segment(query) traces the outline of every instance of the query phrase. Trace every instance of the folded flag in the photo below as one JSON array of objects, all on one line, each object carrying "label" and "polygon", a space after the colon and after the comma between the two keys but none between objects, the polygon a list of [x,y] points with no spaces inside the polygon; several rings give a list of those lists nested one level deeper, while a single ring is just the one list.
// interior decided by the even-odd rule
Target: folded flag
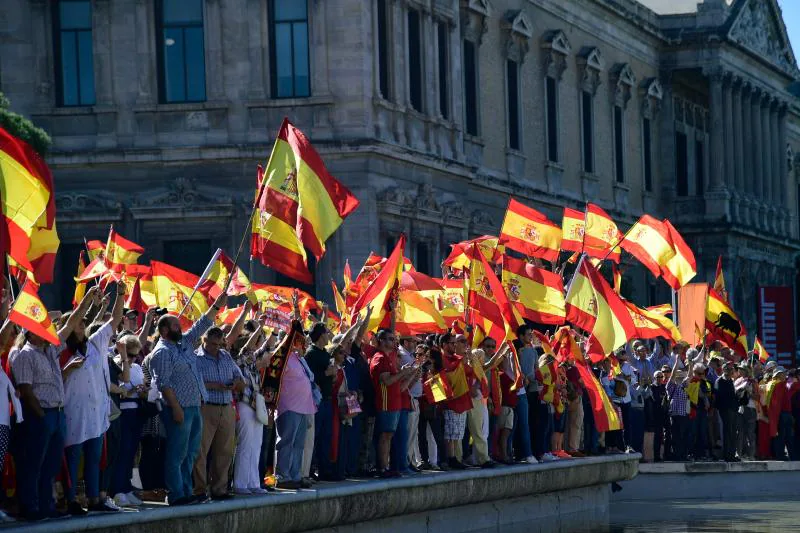
[{"label": "folded flag", "polygon": [[209,297],[213,299],[219,296],[224,288],[229,277],[233,274],[230,285],[228,287],[227,294],[231,296],[244,295],[251,293],[252,289],[251,284],[249,280],[242,271],[222,250],[218,248],[211,260],[211,268],[206,271],[201,279],[201,283],[198,289]]},{"label": "folded flag", "polygon": [[477,245],[478,249],[489,263],[493,264],[500,260],[505,250],[505,246],[501,243],[499,238],[489,235],[485,235],[477,238],[453,244],[451,244],[451,252],[441,265],[448,267],[454,271],[461,272],[469,268],[471,263],[471,255],[468,253],[472,245]]},{"label": "folded flag", "polygon": [[[83,298],[85,294],[86,290],[86,281],[76,281],[75,289],[72,302],[73,307],[76,307]],[[80,251],[79,255],[77,271],[77,275],[78,277],[83,273],[86,268],[85,256],[83,251]]]},{"label": "folded flag", "polygon": [[565,251],[570,251],[578,253],[583,251],[583,245],[585,229],[585,214],[579,211],[565,207],[562,220],[562,234],[561,249]]},{"label": "folded flag", "polygon": [[531,257],[538,257],[554,263],[557,259],[561,248],[562,234],[561,228],[547,219],[545,215],[511,198],[508,205],[500,235],[500,243],[511,249]]},{"label": "folded flag", "polygon": [[680,333],[674,323],[664,315],[645,309],[640,308],[631,302],[623,299],[623,302],[627,308],[636,329],[635,337],[641,339],[664,338],[674,342],[682,340]]},{"label": "folded flag", "polygon": [[715,278],[713,286],[714,290],[721,295],[725,295],[726,291],[725,281],[722,268],[722,258],[721,254],[718,258],[716,269]]}]

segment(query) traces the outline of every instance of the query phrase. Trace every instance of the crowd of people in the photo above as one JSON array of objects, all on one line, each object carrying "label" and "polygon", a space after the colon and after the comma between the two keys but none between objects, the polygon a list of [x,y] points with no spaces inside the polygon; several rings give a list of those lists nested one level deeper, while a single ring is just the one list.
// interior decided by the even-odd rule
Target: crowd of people
[{"label": "crowd of people", "polygon": [[[751,357],[743,360],[719,342],[706,346],[635,340],[591,368],[622,422],[621,430],[597,432],[594,409],[575,361],[560,359],[546,349],[530,323],[519,327],[513,347],[487,337],[474,348],[468,334],[450,332],[420,336],[400,336],[393,327],[367,332],[371,309],[341,332],[330,331],[323,321],[301,323],[295,301],[295,318],[283,332],[268,327],[248,303],[234,324],[217,326],[214,317],[226,305],[227,295],[219,296],[209,310],[190,325],[162,309],[151,309],[143,316],[124,308],[124,285],[106,291],[93,286],[73,310],[55,318],[60,345],[54,345],[6,320],[0,332],[0,349],[4,354],[0,411],[0,461],[12,457],[13,468],[6,467],[4,508],[26,520],[120,510],[154,500],[177,506],[247,495],[265,495],[274,490],[312,488],[316,483],[356,477],[396,478],[425,471],[458,470],[577,459],[595,454],[641,452],[644,461],[796,459],[800,453],[800,399],[797,372]],[[265,391],[263,375],[278,357],[283,361],[278,391]],[[431,380],[447,375],[445,400],[430,394]],[[5,320],[10,299],[4,294],[0,317]],[[141,491],[132,485],[137,464]]]}]

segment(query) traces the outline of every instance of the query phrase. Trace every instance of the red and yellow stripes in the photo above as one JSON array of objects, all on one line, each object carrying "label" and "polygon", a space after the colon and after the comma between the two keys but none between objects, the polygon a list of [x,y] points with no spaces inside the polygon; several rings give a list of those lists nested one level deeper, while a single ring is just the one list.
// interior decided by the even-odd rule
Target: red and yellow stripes
[{"label": "red and yellow stripes", "polygon": [[664,279],[673,289],[678,290],[694,278],[697,272],[696,261],[692,251],[675,227],[667,220],[662,221],[668,232],[675,255],[667,261],[661,270],[661,274]]},{"label": "red and yellow stripes", "polygon": [[505,255],[503,259],[502,281],[508,298],[521,316],[530,321],[546,324],[563,324],[566,316],[563,281],[559,275],[544,269],[538,268],[528,262]]},{"label": "red and yellow stripes", "polygon": [[597,431],[604,432],[618,430],[622,429],[622,422],[616,411],[612,402],[600,384],[597,378],[589,367],[582,361],[577,361],[575,366],[578,370],[584,386],[588,394]]},{"label": "red and yellow stripes", "polygon": [[191,321],[196,320],[207,311],[210,305],[209,301],[205,295],[199,291],[194,292],[194,287],[199,283],[199,277],[193,274],[159,261],[151,261],[154,287],[158,306],[166,308],[171,312],[180,313],[186,305],[184,316]]},{"label": "red and yellow stripes", "polygon": [[372,305],[374,310],[371,316],[368,327],[370,331],[376,331],[387,316],[387,303],[390,298],[397,298],[398,285],[403,271],[403,257],[406,240],[405,234],[401,234],[393,251],[375,279],[363,292],[353,306],[351,314],[354,318],[356,314],[365,315],[368,304]]},{"label": "red and yellow stripes", "polygon": [[613,219],[601,208],[595,204],[589,203],[586,209],[585,231],[583,245],[583,252],[592,257],[603,259],[609,259],[617,263],[620,261],[620,254],[618,246],[622,239],[622,235]]},{"label": "red and yellow stripes", "polygon": [[538,257],[554,263],[557,259],[560,252],[562,240],[562,231],[557,225],[548,220],[546,216],[538,211],[510,198],[500,235],[500,242],[509,248],[531,257]]},{"label": "red and yellow stripes", "polygon": [[660,275],[662,269],[675,254],[668,231],[664,223],[646,214],[641,217],[627,233],[620,246],[635,257],[656,277]]},{"label": "red and yellow stripes", "polygon": [[34,281],[28,280],[23,286],[17,297],[15,302],[9,313],[8,318],[10,321],[27,330],[50,343],[56,345],[61,344],[55,328],[50,319],[46,308],[39,297],[38,292],[38,286]]}]

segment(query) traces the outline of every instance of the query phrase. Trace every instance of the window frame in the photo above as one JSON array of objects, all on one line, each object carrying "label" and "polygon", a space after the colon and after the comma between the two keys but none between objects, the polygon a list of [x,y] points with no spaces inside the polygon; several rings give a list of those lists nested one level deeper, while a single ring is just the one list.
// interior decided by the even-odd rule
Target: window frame
[{"label": "window frame", "polygon": [[[282,99],[309,98],[313,94],[311,70],[311,37],[310,12],[308,0],[305,0],[305,19],[297,19],[276,21],[275,14],[276,0],[268,0],[268,19],[270,42],[270,90],[272,99]],[[291,30],[291,57],[292,79],[292,95],[278,95],[277,53],[276,29],[279,24],[290,24]],[[295,66],[294,26],[299,23],[306,23],[306,45],[308,72],[308,94],[298,94],[297,89]]]},{"label": "window frame", "polygon": [[[53,25],[53,43],[55,78],[56,103],[57,107],[86,107],[96,105],[97,99],[94,72],[94,60],[93,21],[94,7],[91,0],[57,0],[51,4]],[[75,60],[77,73],[76,82],[77,103],[65,103],[64,96],[63,53],[62,36],[63,32],[69,32],[74,40],[76,52]],[[92,60],[91,65],[92,87],[92,102],[83,101],[81,86],[81,67],[79,45],[79,34],[88,32],[90,36]],[[60,10],[61,4],[70,4],[87,3],[90,9],[91,27],[79,29],[62,29],[62,24]]]},{"label": "window frame", "polygon": [[[480,137],[481,132],[480,107],[480,72],[479,49],[478,43],[466,38],[462,40],[463,87],[464,89],[464,131],[467,136],[476,137]],[[473,51],[472,70],[474,77],[471,84],[467,78],[468,74],[466,52],[468,44]],[[468,85],[472,86],[474,97],[474,104],[472,108],[474,115],[474,119],[470,121],[470,107],[468,104]],[[470,122],[474,122],[474,130],[470,130]]]},{"label": "window frame", "polygon": [[[522,109],[521,86],[520,76],[521,74],[521,66],[519,62],[509,58],[506,58],[506,92],[507,126],[506,130],[507,134],[507,145],[509,149],[517,151],[522,151],[523,142],[522,139]],[[512,89],[515,102],[516,112],[512,109]],[[510,76],[513,67],[515,80],[513,84]],[[512,142],[516,136],[516,143]]]},{"label": "window frame", "polygon": [[391,44],[388,29],[390,27],[391,11],[388,6],[389,0],[376,0],[376,30],[375,28],[377,57],[376,58],[376,68],[378,72],[377,81],[377,90],[379,95],[385,100],[390,101],[393,95],[392,86],[392,69]]},{"label": "window frame", "polygon": [[[411,109],[419,113],[425,113],[424,52],[423,53],[424,39],[423,20],[421,11],[413,7],[408,7],[406,17],[406,47],[407,69],[408,93],[408,103]],[[416,18],[416,36],[412,36],[412,18]],[[412,45],[416,44],[416,50]],[[415,59],[412,55],[418,55]],[[416,42],[413,42],[416,37]]]},{"label": "window frame", "polygon": [[[155,10],[157,55],[157,71],[159,104],[191,104],[207,102],[208,96],[207,88],[208,72],[206,61],[205,26],[206,15],[205,10],[205,4],[204,0],[199,0],[202,19],[199,25],[195,23],[165,23],[163,15],[165,0],[157,0],[154,2]],[[203,99],[188,99],[189,77],[187,71],[187,66],[185,40],[185,32],[183,34],[184,44],[182,67],[184,71],[184,100],[169,100],[167,94],[167,80],[164,32],[166,28],[181,28],[183,32],[187,28],[201,28],[203,47]]]},{"label": "window frame", "polygon": [[451,103],[452,99],[450,93],[449,70],[450,66],[449,55],[450,44],[449,39],[449,29],[447,23],[443,21],[436,22],[437,52],[437,73],[438,77],[437,82],[439,115],[446,120],[450,120],[451,116]]}]

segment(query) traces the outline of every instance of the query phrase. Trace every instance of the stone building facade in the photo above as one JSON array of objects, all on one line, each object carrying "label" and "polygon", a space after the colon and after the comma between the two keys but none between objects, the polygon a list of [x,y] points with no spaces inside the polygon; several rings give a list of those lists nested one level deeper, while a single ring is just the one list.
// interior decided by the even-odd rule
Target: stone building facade
[{"label": "stone building facade", "polygon": [[[722,255],[733,303],[752,328],[757,285],[795,285],[798,238],[798,198],[800,138],[800,76],[776,0],[707,0],[687,15],[660,15],[632,0],[8,0],[0,8],[0,86],[15,108],[49,131],[55,141],[48,160],[55,173],[62,249],[57,266],[62,283],[51,288],[51,302],[68,302],[76,257],[84,238],[103,238],[110,224],[148,250],[145,258],[158,258],[199,273],[217,245],[234,254],[249,214],[257,163],[266,161],[279,122],[286,115],[311,138],[332,173],[349,186],[363,203],[331,240],[327,256],[314,268],[318,296],[326,298],[329,278],[338,279],[347,257],[356,269],[370,251],[386,253],[401,230],[409,236],[408,254],[422,271],[435,273],[451,242],[499,231],[509,194],[559,220],[563,205],[581,209],[588,200],[605,207],[624,228],[645,212],[670,219],[688,239],[698,257],[699,279],[711,280],[718,255]],[[669,301],[667,286],[633,265],[625,275],[631,296],[642,305]],[[256,265],[252,273],[259,282],[288,282]]]}]

